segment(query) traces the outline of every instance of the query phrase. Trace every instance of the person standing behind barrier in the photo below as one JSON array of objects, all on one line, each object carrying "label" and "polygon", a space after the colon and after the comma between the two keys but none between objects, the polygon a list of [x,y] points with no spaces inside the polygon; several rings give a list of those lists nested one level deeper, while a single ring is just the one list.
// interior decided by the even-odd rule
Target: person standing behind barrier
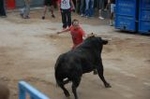
[{"label": "person standing behind barrier", "polygon": [[115,0],[108,0],[108,4],[109,3],[111,7],[110,8],[110,26],[113,26],[114,24],[114,14],[115,4]]},{"label": "person standing behind barrier", "polygon": [[88,17],[92,17],[93,16],[94,8],[93,10],[94,4],[94,0],[85,0],[86,7],[85,10],[85,16]]},{"label": "person standing behind barrier", "polygon": [[60,10],[61,13],[63,26],[62,25],[63,29],[67,29],[66,28],[71,26],[71,11],[74,10],[75,10],[75,8],[74,4],[72,0],[58,0],[58,6]]},{"label": "person standing behind barrier", "polygon": [[6,17],[6,13],[4,5],[4,0],[0,0],[0,17],[4,17],[2,18]]},{"label": "person standing behind barrier", "polygon": [[85,13],[85,0],[80,0],[80,13],[81,17],[83,17]]},{"label": "person standing behind barrier", "polygon": [[43,14],[42,19],[45,19],[45,15],[48,7],[50,7],[49,10],[51,13],[51,17],[55,18],[54,11],[53,12],[54,8],[54,5],[53,7],[54,1],[55,0],[44,0],[44,10]]},{"label": "person standing behind barrier", "polygon": [[93,17],[94,13],[94,0],[90,0],[89,13],[89,17]]},{"label": "person standing behind barrier", "polygon": [[102,12],[104,9],[105,4],[105,0],[100,0],[98,1],[99,13],[99,19],[103,20],[104,18],[102,16]]},{"label": "person standing behind barrier", "polygon": [[76,6],[75,4],[76,13],[80,14],[80,10],[81,0],[76,0]]},{"label": "person standing behind barrier", "polygon": [[31,18],[29,17],[30,11],[30,6],[31,0],[24,0],[25,7],[22,9],[21,10],[20,14],[22,18],[27,19]]}]

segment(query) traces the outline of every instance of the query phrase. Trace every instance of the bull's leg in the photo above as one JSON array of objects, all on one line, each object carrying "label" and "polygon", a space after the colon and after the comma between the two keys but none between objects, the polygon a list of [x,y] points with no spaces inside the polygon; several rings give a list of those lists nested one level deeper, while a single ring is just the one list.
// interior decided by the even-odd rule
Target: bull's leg
[{"label": "bull's leg", "polygon": [[102,63],[101,65],[97,66],[97,68],[98,74],[100,78],[103,82],[106,88],[110,88],[111,86],[105,79],[103,73],[104,71]]},{"label": "bull's leg", "polygon": [[73,82],[72,85],[72,91],[74,95],[75,99],[78,99],[77,92],[76,91],[78,86],[79,86],[81,79],[82,78],[75,78],[77,79],[73,79],[75,80],[71,82]]},{"label": "bull's leg", "polygon": [[70,95],[68,91],[64,86],[64,83],[62,79],[61,82],[60,80],[58,84],[64,92],[65,96],[67,97],[71,96]]}]

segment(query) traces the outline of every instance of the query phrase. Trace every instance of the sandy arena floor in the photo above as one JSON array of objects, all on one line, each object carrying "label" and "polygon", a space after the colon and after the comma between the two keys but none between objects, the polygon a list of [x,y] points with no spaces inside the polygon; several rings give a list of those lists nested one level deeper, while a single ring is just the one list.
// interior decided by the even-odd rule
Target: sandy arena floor
[{"label": "sandy arena floor", "polygon": [[[72,44],[71,38],[69,33],[58,35],[57,36],[56,32],[61,30],[61,19],[60,15],[56,10],[56,19],[51,18],[49,13],[46,17],[46,20],[41,20],[41,10],[35,10],[31,12],[31,19],[27,20],[21,19],[18,12],[9,12],[7,18],[0,18],[0,77],[0,81],[6,83],[10,89],[11,93],[10,99],[18,99],[18,89],[17,85],[20,80],[24,80],[31,84],[44,93],[52,99],[67,99],[60,88],[56,87],[54,76],[54,65],[57,58],[60,54],[67,51],[71,48]],[[97,75],[93,75],[92,73],[86,74],[82,77],[81,83],[77,91],[80,99],[150,99],[150,36],[146,36],[137,34],[127,33],[122,33],[116,30],[112,27],[108,26],[108,20],[100,20],[97,18],[93,18],[87,19],[73,13],[73,18],[76,18],[80,20],[84,30],[88,33],[94,32],[97,35],[109,40],[109,44],[104,47],[102,55],[105,72],[105,76],[107,81],[112,85],[112,88],[108,89],[105,88],[102,82]],[[66,87],[70,90],[71,96],[69,99],[74,99],[71,88],[69,83]]]}]

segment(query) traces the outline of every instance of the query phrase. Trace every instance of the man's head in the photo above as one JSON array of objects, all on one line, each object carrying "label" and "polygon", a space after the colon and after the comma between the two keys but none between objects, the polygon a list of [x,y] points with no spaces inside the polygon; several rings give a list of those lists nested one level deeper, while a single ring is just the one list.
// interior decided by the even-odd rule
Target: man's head
[{"label": "man's head", "polygon": [[72,26],[77,27],[79,27],[79,20],[75,19],[73,19],[72,24]]}]

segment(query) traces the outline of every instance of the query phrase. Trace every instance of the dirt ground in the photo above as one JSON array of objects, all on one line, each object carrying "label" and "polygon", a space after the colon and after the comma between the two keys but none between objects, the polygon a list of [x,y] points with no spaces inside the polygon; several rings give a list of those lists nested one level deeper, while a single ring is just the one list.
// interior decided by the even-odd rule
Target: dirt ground
[{"label": "dirt ground", "polygon": [[[57,58],[60,54],[71,49],[72,43],[69,33],[65,33],[57,36],[56,32],[61,30],[61,19],[60,15],[56,10],[56,18],[54,19],[50,17],[49,18],[50,14],[47,15],[45,20],[41,20],[42,10],[35,10],[31,12],[31,19],[27,20],[25,19],[21,19],[18,12],[9,12],[7,18],[0,18],[0,81],[5,83],[9,88],[11,92],[11,96],[10,99],[18,99],[18,82],[23,80],[29,83],[44,93],[52,99],[67,99],[60,88],[56,86],[54,75],[54,65]],[[108,25],[108,20],[99,20],[97,17],[88,19],[81,17],[73,12],[73,18],[79,19],[84,30],[88,33],[94,32],[98,36],[109,40],[109,44],[105,46],[102,53],[102,57],[105,71],[104,72],[105,77],[107,81],[111,84],[112,88],[106,89],[101,81],[98,76],[91,73],[83,75],[82,80],[78,88],[77,92],[80,99],[150,99],[150,36],[123,32],[118,31]],[[71,94],[70,99],[74,99],[71,89],[70,84],[65,86],[67,87]]]}]

